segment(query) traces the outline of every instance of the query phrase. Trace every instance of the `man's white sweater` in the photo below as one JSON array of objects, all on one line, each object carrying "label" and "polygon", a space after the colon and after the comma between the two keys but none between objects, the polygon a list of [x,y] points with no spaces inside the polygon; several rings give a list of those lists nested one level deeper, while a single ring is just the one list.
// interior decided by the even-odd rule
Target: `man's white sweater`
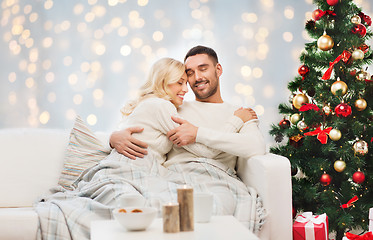
[{"label": "man's white sweater", "polygon": [[[234,171],[236,163],[238,157],[248,158],[254,155],[260,155],[265,153],[265,145],[263,136],[260,131],[258,125],[258,120],[252,120],[243,124],[242,120],[237,117],[232,117],[238,108],[228,103],[207,103],[194,101],[192,102],[185,102],[178,110],[178,114],[183,118],[198,127],[196,142],[221,151],[218,155],[209,161],[221,168],[225,170],[230,169]],[[164,164],[166,167],[172,164],[194,161],[199,157],[183,148],[178,147],[174,145],[167,156],[167,160]],[[232,128],[236,128],[235,132],[226,129],[227,124],[232,126]]]}]

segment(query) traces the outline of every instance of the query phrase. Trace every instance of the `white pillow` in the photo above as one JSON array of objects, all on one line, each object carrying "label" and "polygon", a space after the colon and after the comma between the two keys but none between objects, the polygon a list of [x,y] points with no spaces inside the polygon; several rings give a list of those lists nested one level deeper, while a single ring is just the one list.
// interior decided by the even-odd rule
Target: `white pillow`
[{"label": "white pillow", "polygon": [[68,145],[66,151],[63,169],[59,180],[59,184],[66,189],[71,190],[75,189],[72,185],[85,170],[96,165],[101,160],[105,158],[110,152],[100,140],[96,136],[89,128],[79,116],[77,116],[72,130],[70,134],[69,144]]}]

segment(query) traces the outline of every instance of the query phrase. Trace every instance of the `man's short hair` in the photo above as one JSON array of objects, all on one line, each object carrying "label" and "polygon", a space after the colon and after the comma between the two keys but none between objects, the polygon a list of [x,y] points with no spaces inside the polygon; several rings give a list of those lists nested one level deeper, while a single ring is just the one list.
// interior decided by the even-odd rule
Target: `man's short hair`
[{"label": "man's short hair", "polygon": [[184,59],[184,63],[187,59],[187,58],[198,54],[206,54],[213,60],[214,64],[217,64],[218,62],[218,57],[215,51],[211,48],[204,46],[199,45],[190,49],[187,53]]}]

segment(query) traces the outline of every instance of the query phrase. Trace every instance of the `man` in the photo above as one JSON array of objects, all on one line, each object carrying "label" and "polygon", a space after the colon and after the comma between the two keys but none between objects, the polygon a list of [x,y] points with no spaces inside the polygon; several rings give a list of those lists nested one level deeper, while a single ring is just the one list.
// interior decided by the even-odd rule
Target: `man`
[{"label": "man", "polygon": [[[202,143],[208,147],[223,151],[213,159],[207,159],[211,164],[226,171],[235,172],[235,168],[237,157],[248,157],[265,153],[265,145],[263,137],[258,128],[258,120],[254,111],[248,108],[241,112],[241,118],[237,117],[232,126],[236,130],[235,133],[230,133],[219,131],[224,124],[231,118],[237,108],[223,101],[221,96],[219,80],[223,71],[218,59],[216,52],[210,48],[202,46],[196,46],[188,51],[184,60],[188,82],[195,95],[196,102],[185,102],[178,110],[179,114],[183,119],[172,116],[173,121],[180,124],[180,126],[168,132],[167,136],[174,144],[174,146],[167,156],[167,160],[164,164],[165,168],[177,163],[186,163],[192,161],[196,161],[199,157],[185,150],[182,146],[196,142]],[[119,152],[130,158],[142,157],[147,153],[146,149],[147,145],[133,137],[132,133],[142,132],[141,128],[134,127],[113,133],[110,139],[110,145]]]}]

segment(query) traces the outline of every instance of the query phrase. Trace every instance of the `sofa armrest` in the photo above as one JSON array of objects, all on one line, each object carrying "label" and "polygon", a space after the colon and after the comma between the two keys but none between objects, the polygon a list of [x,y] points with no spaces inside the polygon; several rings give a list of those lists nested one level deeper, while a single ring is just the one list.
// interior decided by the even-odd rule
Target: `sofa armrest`
[{"label": "sofa armrest", "polygon": [[262,229],[259,234],[260,239],[265,240],[265,239],[278,240],[292,239],[292,196],[291,173],[290,161],[285,157],[278,155],[269,153],[262,155],[254,156],[248,159],[239,158],[237,164],[237,174],[246,185],[254,188],[262,198],[264,207],[266,210],[268,215]]}]

